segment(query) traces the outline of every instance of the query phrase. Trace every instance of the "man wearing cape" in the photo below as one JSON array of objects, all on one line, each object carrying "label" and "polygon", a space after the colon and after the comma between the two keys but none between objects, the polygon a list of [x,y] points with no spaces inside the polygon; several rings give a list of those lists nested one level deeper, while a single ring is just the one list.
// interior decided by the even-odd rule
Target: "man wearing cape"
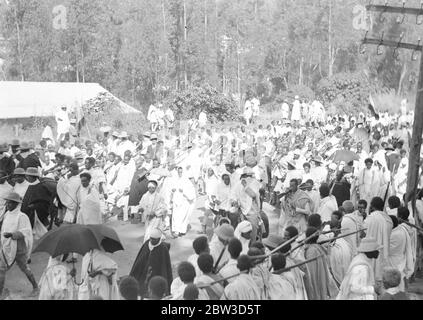
[{"label": "man wearing cape", "polygon": [[173,279],[169,250],[170,245],[166,243],[162,242],[162,231],[155,229],[150,232],[150,239],[143,244],[138,254],[131,270],[130,275],[137,279],[139,283],[141,296],[145,297],[148,291],[148,283],[151,278],[155,276],[162,276],[167,280],[168,286],[166,294],[170,295],[170,285]]}]

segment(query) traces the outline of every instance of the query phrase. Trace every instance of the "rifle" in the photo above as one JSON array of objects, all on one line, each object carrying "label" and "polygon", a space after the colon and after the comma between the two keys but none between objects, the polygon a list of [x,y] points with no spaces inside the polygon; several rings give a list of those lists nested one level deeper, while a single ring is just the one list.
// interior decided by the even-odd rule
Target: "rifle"
[{"label": "rifle", "polygon": [[287,267],[283,269],[277,270],[272,273],[276,274],[282,274],[282,273],[290,271],[292,269],[296,268],[314,261],[322,257],[323,257],[323,255],[319,255],[319,256],[309,259],[295,265],[288,267]]},{"label": "rifle", "polygon": [[296,240],[299,236],[299,233],[298,235],[292,238],[278,246],[268,253],[264,255],[253,256],[249,256],[250,258],[255,260],[256,259],[264,259],[269,257],[282,248],[290,244]]},{"label": "rifle", "polygon": [[218,270],[218,268],[217,270],[220,261],[223,256],[224,253],[227,247],[227,243],[223,248],[213,268],[213,273],[217,274]]},{"label": "rifle", "polygon": [[367,228],[363,228],[365,229],[362,229],[348,233],[340,235],[340,236],[335,237],[325,240],[316,243],[318,244],[322,244],[336,240],[342,238],[358,233],[363,231],[367,230]]},{"label": "rifle", "polygon": [[240,272],[240,273],[235,274],[231,276],[217,280],[208,284],[204,284],[200,285],[197,286],[198,289],[203,289],[209,287],[213,285],[227,280],[238,276],[242,274],[244,272]]},{"label": "rifle", "polygon": [[411,223],[407,221],[400,218],[398,218],[399,221],[404,223],[409,226],[414,228],[418,231],[423,234],[423,229],[414,224]]}]

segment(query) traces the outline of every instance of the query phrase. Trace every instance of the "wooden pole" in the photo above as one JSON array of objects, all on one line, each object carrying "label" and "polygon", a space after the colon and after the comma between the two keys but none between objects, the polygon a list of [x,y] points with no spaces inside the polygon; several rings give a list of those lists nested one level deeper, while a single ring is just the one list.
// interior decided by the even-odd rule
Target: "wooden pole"
[{"label": "wooden pole", "polygon": [[[414,217],[418,222],[418,216],[416,213],[415,202],[416,204],[416,192],[418,184],[419,171],[420,163],[420,154],[422,141],[423,125],[423,59],[421,56],[420,61],[420,68],[418,85],[417,90],[415,107],[414,114],[414,119],[412,135],[412,140],[410,145],[409,166],[407,181],[407,190],[405,202],[411,201],[413,209]],[[416,224],[420,226],[420,223]]]}]

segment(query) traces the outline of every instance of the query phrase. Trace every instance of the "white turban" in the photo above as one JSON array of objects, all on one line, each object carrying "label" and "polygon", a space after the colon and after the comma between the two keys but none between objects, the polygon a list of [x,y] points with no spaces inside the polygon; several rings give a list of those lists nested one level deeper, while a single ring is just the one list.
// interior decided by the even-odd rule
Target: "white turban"
[{"label": "white turban", "polygon": [[241,233],[247,233],[251,231],[252,231],[252,225],[249,221],[245,220],[238,224],[238,225],[236,229],[235,228],[234,236],[239,239],[241,237]]}]

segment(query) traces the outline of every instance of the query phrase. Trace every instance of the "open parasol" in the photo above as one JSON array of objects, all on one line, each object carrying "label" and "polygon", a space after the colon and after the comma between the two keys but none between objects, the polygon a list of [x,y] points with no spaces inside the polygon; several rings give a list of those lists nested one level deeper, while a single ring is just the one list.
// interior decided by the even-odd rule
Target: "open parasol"
[{"label": "open parasol", "polygon": [[97,249],[112,253],[124,249],[115,231],[108,227],[104,226],[71,224],[71,225],[62,226],[54,230],[49,231],[40,239],[39,243],[33,252],[48,252],[53,258],[63,254],[76,253],[83,255],[92,250]]},{"label": "open parasol", "polygon": [[349,150],[339,150],[337,151],[336,151],[333,157],[333,162],[337,163],[344,162],[347,164],[352,161],[357,160],[361,159],[360,158],[357,154]]}]

